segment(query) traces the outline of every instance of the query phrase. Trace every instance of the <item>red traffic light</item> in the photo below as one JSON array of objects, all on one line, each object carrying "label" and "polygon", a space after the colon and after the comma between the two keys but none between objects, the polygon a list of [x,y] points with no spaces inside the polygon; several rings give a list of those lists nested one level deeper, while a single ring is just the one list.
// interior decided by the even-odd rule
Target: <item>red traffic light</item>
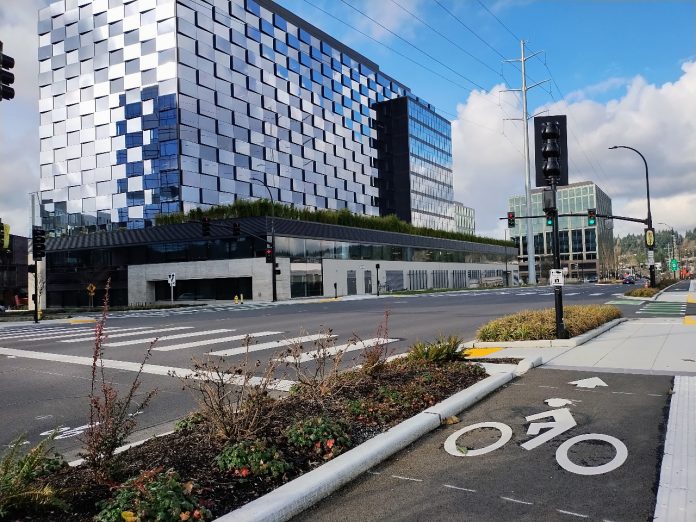
[{"label": "red traffic light", "polygon": [[271,248],[266,248],[265,251],[266,262],[268,263],[272,263],[273,261],[273,249]]},{"label": "red traffic light", "polygon": [[508,227],[511,228],[515,227],[515,213],[510,211],[510,212],[507,213]]}]

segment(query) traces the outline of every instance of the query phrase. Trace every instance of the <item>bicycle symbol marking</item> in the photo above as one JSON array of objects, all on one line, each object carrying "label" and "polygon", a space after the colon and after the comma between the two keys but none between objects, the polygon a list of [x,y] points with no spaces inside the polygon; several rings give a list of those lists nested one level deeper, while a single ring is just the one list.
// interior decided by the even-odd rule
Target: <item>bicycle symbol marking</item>
[{"label": "bicycle symbol marking", "polygon": [[[555,457],[559,465],[564,469],[572,473],[589,476],[607,473],[621,467],[628,457],[628,451],[626,445],[619,439],[610,435],[595,433],[576,435],[562,443],[556,451]],[[474,457],[484,455],[502,447],[512,439],[512,429],[506,424],[499,422],[482,422],[467,426],[451,434],[446,440],[444,446],[445,451],[454,457]],[[527,431],[527,435],[537,435],[532,439],[520,445],[523,449],[530,451],[575,427],[577,423],[569,409],[565,407],[542,412],[525,418],[530,424]],[[574,463],[569,459],[568,454],[572,446],[585,441],[596,441],[605,442],[613,446],[615,453],[614,457],[607,463],[596,466],[585,466]],[[466,433],[481,428],[491,428],[500,432],[500,436],[497,441],[482,448],[463,451],[457,446],[457,440]],[[571,404],[571,401],[563,399],[551,399],[544,401],[551,405],[562,404]],[[551,417],[552,421],[542,422],[530,422]]]}]

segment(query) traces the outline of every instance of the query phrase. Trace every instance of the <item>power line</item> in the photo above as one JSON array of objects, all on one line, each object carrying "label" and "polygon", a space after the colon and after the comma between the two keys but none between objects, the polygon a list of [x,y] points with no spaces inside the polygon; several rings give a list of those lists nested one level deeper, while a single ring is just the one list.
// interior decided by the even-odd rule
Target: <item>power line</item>
[{"label": "power line", "polygon": [[470,83],[479,89],[486,91],[485,88],[476,82],[458,72],[434,56],[415,45],[391,30],[384,25],[356,7],[352,5],[346,0],[339,0],[344,4],[362,15],[408,45],[412,47],[434,61]]},{"label": "power line", "polygon": [[521,39],[506,25],[492,12],[480,1],[482,0],[477,0],[480,5],[494,18],[498,21],[501,26],[506,29],[509,34],[511,34],[516,41],[520,41]]},{"label": "power line", "polygon": [[448,42],[456,47],[461,51],[479,63],[490,70],[495,74],[502,77],[502,73],[497,71],[486,63],[471,53],[449,38],[437,29],[408,9],[400,4],[395,0],[389,0],[417,20],[447,41]]}]

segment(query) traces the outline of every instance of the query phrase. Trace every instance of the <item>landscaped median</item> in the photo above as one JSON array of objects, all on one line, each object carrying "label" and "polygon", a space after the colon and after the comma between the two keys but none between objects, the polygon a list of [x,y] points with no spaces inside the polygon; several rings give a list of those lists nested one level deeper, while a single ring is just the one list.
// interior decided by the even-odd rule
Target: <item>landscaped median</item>
[{"label": "landscaped median", "polygon": [[[0,459],[0,518],[47,521],[141,522],[159,520],[208,520],[225,515],[274,490],[279,492],[245,509],[254,511],[260,503],[267,514],[270,505],[280,518],[266,514],[260,518],[231,515],[233,520],[284,520],[398,450],[514,377],[512,372],[489,377],[480,365],[464,360],[458,337],[442,337],[430,343],[416,343],[406,357],[389,358],[386,326],[379,331],[386,342],[365,345],[350,371],[341,371],[343,353],[334,349],[334,337],[329,330],[308,346],[296,345],[272,358],[265,369],[249,357],[243,364],[231,365],[220,359],[196,361],[190,374],[181,382],[197,399],[201,408],[180,422],[173,433],[157,437],[118,453],[139,418],[128,415],[147,407],[150,391],[141,392],[137,375],[130,389],[120,392],[101,372],[101,345],[95,345],[92,392],[87,406],[92,425],[82,438],[84,463],[69,467],[52,450],[51,438],[27,453],[20,438]],[[279,397],[273,386],[281,378],[295,381],[290,393]],[[105,315],[97,324],[97,340],[104,326]],[[287,490],[295,491],[291,500],[284,500]],[[301,483],[287,484],[300,476]]]},{"label": "landscaped median", "polygon": [[476,340],[463,344],[464,348],[513,347],[573,347],[581,344],[611,328],[623,320],[621,311],[617,307],[609,305],[576,305],[563,308],[564,324],[570,335],[570,339],[556,339],[555,309],[526,310],[491,321],[483,326],[477,331]]}]

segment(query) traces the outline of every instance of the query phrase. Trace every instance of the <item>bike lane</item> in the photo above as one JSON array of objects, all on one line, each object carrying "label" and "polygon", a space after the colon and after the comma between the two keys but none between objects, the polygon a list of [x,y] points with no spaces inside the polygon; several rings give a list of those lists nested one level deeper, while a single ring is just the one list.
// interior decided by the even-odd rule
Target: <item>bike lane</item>
[{"label": "bike lane", "polygon": [[[300,521],[391,521],[586,520],[627,521],[652,520],[662,455],[672,377],[535,369],[459,415],[460,422],[441,427],[294,519]],[[511,439],[501,447],[480,455],[466,456],[503,441],[504,426],[473,429],[457,437],[457,432],[477,423],[501,423],[511,428]],[[584,442],[578,435],[599,434]],[[552,411],[554,416],[540,417]],[[562,444],[559,460],[556,452]]]}]

